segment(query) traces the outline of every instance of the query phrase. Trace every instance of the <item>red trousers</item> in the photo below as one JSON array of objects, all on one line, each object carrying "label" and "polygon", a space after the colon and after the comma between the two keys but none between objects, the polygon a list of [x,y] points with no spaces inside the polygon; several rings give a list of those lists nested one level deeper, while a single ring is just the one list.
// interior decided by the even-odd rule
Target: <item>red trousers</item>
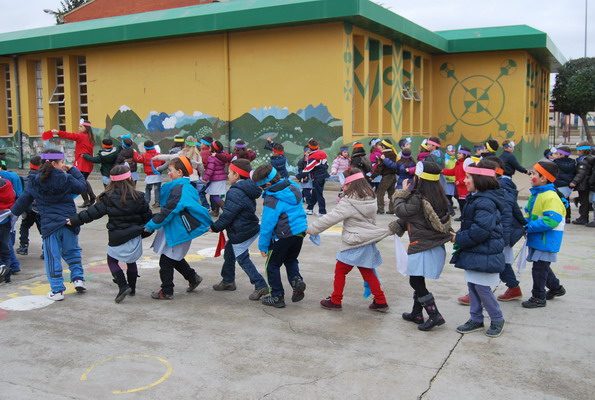
[{"label": "red trousers", "polygon": [[[353,266],[344,263],[340,261],[337,261],[335,270],[334,289],[331,297],[331,301],[336,304],[342,304],[343,292],[345,285],[347,275],[353,268]],[[382,291],[380,283],[373,269],[358,267],[359,270],[363,278],[369,285],[375,301],[378,304],[386,304],[387,302],[383,291]]]}]

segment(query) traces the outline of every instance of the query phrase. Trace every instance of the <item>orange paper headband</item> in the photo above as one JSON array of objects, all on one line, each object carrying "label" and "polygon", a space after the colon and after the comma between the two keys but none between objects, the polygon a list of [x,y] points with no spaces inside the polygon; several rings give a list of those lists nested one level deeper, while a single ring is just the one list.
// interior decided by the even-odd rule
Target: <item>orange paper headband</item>
[{"label": "orange paper headband", "polygon": [[313,150],[316,150],[320,147],[318,146],[314,146],[310,144],[308,144],[308,147]]},{"label": "orange paper headband", "polygon": [[284,154],[284,151],[278,150],[273,148],[272,150],[273,152],[274,153],[278,155],[280,155]]},{"label": "orange paper headband", "polygon": [[185,156],[181,156],[179,157],[187,171],[188,175],[192,174],[193,170],[192,164],[191,163],[189,159]]},{"label": "orange paper headband", "polygon": [[364,144],[362,143],[357,143],[353,145],[353,148],[363,148],[364,146]]},{"label": "orange paper headband", "polygon": [[553,183],[556,179],[556,178],[538,163],[537,162],[534,166],[534,169],[547,179],[548,181]]},{"label": "orange paper headband", "polygon": [[244,170],[238,167],[232,163],[232,164],[229,165],[229,167],[232,171],[236,172],[239,176],[247,178],[250,177],[250,172]]},{"label": "orange paper headband", "polygon": [[504,170],[501,168],[498,167],[496,168],[495,169],[496,174],[500,175],[504,175]]}]

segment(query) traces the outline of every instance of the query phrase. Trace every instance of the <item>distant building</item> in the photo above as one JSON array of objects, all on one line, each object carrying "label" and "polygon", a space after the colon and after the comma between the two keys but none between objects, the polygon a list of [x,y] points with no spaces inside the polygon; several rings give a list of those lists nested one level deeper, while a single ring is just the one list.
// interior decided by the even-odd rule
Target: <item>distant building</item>
[{"label": "distant building", "polygon": [[[238,0],[72,22],[74,18],[104,17],[109,2],[129,5],[127,13],[162,1],[135,1],[95,0],[66,16],[68,24],[0,34],[0,147],[19,148],[13,134],[19,129],[30,142],[49,129],[76,130],[80,118],[90,119],[99,138],[133,132],[137,144],[149,138],[167,148],[175,134],[217,137],[227,146],[240,137],[259,150],[258,163],[267,159],[270,154],[262,149],[268,136],[284,144],[290,163],[295,163],[307,139],[315,136],[332,156],[342,144],[379,137],[397,140],[403,136],[413,136],[415,151],[424,136],[439,135],[445,144],[469,144],[493,138],[514,140],[518,145],[520,159],[527,164],[537,159],[547,143],[548,127],[549,77],[565,60],[545,33],[524,25],[431,32],[368,0]],[[83,17],[83,12],[103,3],[102,9]],[[19,153],[6,151],[13,160]]]}]

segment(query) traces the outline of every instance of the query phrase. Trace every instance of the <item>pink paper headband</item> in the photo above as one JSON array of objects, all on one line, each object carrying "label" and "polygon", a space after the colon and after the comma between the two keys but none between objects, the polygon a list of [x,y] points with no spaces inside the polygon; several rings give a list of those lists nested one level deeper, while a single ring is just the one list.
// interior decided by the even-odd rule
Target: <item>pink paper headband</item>
[{"label": "pink paper headband", "polygon": [[467,173],[475,175],[480,175],[484,176],[495,177],[496,175],[496,171],[492,169],[473,167],[467,167],[465,170]]},{"label": "pink paper headband", "polygon": [[119,175],[110,175],[110,179],[115,182],[118,181],[122,181],[127,179],[131,177],[131,173],[132,172],[128,171],[124,173]]},{"label": "pink paper headband", "polygon": [[345,178],[344,185],[348,184],[356,180],[360,179],[364,179],[364,174],[360,172],[349,176]]},{"label": "pink paper headband", "polygon": [[91,127],[90,126],[92,125],[88,122],[84,122],[80,125],[87,126]]},{"label": "pink paper headband", "polygon": [[431,140],[427,140],[427,142],[425,143],[432,145],[433,145],[439,148],[440,147],[442,146],[438,143]]}]

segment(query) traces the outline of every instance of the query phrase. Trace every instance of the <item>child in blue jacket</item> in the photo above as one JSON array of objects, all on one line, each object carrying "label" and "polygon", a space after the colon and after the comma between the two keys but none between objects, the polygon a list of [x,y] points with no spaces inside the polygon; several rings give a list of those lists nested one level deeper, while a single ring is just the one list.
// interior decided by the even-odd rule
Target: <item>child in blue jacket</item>
[{"label": "child in blue jacket", "polygon": [[[566,294],[566,290],[560,283],[550,266],[552,262],[556,262],[562,241],[565,223],[565,206],[557,193],[553,183],[556,179],[558,174],[558,166],[552,162],[539,162],[533,168],[531,182],[531,195],[525,208],[528,254],[527,261],[533,262],[532,274],[533,282],[532,297],[521,305],[526,308],[546,307],[546,300],[551,300]],[[549,290],[546,293],[546,286]]]},{"label": "child in blue jacket", "polygon": [[292,302],[297,302],[303,299],[306,286],[299,272],[299,264],[298,259],[307,227],[307,218],[301,204],[302,199],[299,186],[280,175],[270,164],[259,166],[253,173],[252,179],[263,189],[264,206],[258,246],[262,256],[267,258],[266,266],[268,281],[270,288],[270,294],[262,298],[262,304],[281,308],[285,307],[284,292],[280,274],[281,265],[285,265],[289,282],[293,289]]},{"label": "child in blue jacket", "polygon": [[504,320],[502,311],[490,287],[497,286],[500,280],[500,274],[504,269],[505,261],[503,251],[505,246],[502,222],[502,214],[504,210],[503,199],[505,195],[496,178],[496,171],[497,165],[494,161],[482,160],[477,165],[471,164],[467,167],[465,182],[470,193],[462,216],[461,229],[453,237],[455,251],[451,260],[457,268],[464,269],[470,296],[470,319],[464,324],[456,328],[457,332],[465,334],[484,329],[483,307],[487,311],[492,322],[485,334],[490,337],[497,337],[501,335],[504,325]]},{"label": "child in blue jacket", "polygon": [[253,293],[249,295],[249,300],[258,300],[269,292],[267,283],[250,259],[249,250],[250,245],[257,239],[260,229],[259,220],[256,214],[256,200],[260,197],[262,192],[250,177],[251,165],[247,159],[238,159],[230,163],[228,177],[231,186],[226,196],[225,207],[219,218],[211,227],[212,232],[220,232],[227,229],[228,240],[225,245],[224,256],[224,263],[221,270],[222,281],[212,286],[215,291],[230,290],[236,290],[235,277],[235,265],[236,261],[248,276],[255,289]]},{"label": "child in blue jacket", "polygon": [[43,241],[44,258],[47,275],[51,289],[47,296],[50,300],[59,301],[64,299],[63,293],[66,289],[63,278],[61,261],[62,257],[68,264],[70,271],[70,280],[74,283],[74,287],[77,292],[84,292],[86,288],[84,282],[84,273],[81,261],[81,249],[78,245],[78,236],[80,228],[68,227],[66,223],[68,218],[76,212],[76,207],[72,195],[87,192],[87,183],[81,172],[75,167],[69,167],[64,164],[64,154],[56,150],[49,149],[42,152],[41,157],[42,166],[38,174],[30,178],[23,193],[11,209],[12,214],[21,215],[35,200],[41,219],[41,230]]},{"label": "child in blue jacket", "polygon": [[202,278],[192,269],[184,258],[189,250],[192,240],[208,231],[213,222],[210,217],[208,210],[199,203],[199,197],[196,189],[189,179],[193,171],[192,163],[186,156],[181,156],[170,161],[168,168],[171,181],[162,186],[160,199],[161,211],[152,218],[145,226],[145,230],[149,232],[157,231],[156,236],[152,245],[154,252],[161,255],[159,263],[160,267],[161,290],[152,293],[151,298],[159,300],[172,300],[174,291],[173,274],[174,269],[180,273],[189,283],[186,292],[192,292],[202,282]]},{"label": "child in blue jacket", "polygon": [[[0,160],[0,176],[7,180],[11,182],[14,191],[17,199],[20,197],[23,191],[23,179],[19,175],[14,172],[7,170],[7,165],[5,160]],[[14,245],[16,241],[16,231],[13,229],[11,229],[10,236],[10,273],[16,273],[20,272],[20,261],[17,259],[14,248]],[[10,282],[10,275],[5,276],[5,282]]]},{"label": "child in blue jacket", "polygon": [[286,158],[283,145],[279,143],[275,143],[271,138],[267,138],[267,142],[265,145],[265,150],[271,150],[273,154],[270,159],[271,164],[279,173],[283,178],[288,178],[289,174],[287,170],[287,158]]}]

